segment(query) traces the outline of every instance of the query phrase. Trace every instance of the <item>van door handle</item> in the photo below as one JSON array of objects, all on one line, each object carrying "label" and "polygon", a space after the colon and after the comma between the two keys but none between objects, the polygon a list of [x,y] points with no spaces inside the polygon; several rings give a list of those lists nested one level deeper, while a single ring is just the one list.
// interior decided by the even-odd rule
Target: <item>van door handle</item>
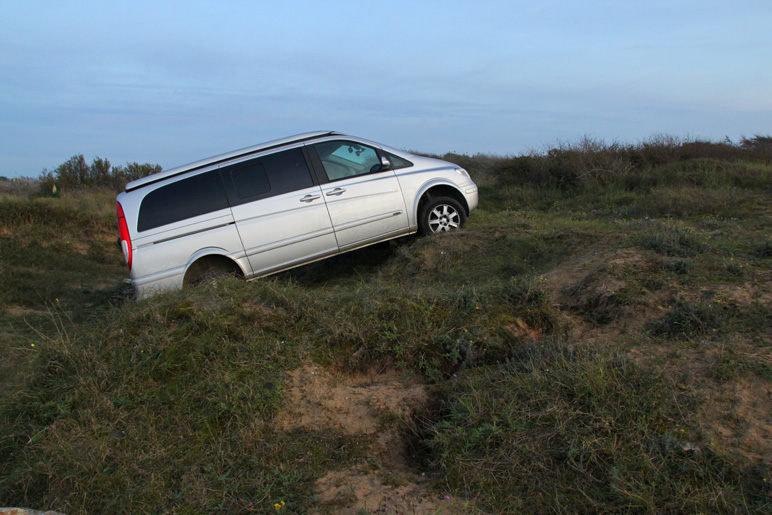
[{"label": "van door handle", "polygon": [[327,192],[326,195],[329,196],[338,196],[340,195],[346,191],[346,189],[337,187],[339,188],[334,189]]},{"label": "van door handle", "polygon": [[320,195],[314,195],[308,194],[301,198],[300,201],[303,202],[309,203],[315,200],[320,198]]}]

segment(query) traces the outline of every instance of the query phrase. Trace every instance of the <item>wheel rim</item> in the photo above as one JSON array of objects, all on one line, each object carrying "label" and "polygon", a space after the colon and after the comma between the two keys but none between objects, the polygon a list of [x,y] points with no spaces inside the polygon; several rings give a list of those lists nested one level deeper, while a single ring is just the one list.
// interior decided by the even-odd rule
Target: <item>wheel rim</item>
[{"label": "wheel rim", "polygon": [[452,205],[442,204],[436,207],[429,213],[428,222],[429,227],[432,233],[450,231],[459,228],[460,224],[460,216],[458,212]]}]

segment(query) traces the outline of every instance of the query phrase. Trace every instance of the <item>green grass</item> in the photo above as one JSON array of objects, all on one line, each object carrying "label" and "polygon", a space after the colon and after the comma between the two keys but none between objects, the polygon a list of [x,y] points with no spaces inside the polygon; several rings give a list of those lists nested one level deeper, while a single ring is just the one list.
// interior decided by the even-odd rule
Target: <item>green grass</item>
[{"label": "green grass", "polygon": [[[327,434],[297,432],[279,434],[269,423],[281,404],[282,373],[297,362],[305,327],[287,319],[281,307],[283,293],[266,286],[255,299],[249,285],[233,284],[221,289],[163,296],[152,303],[129,304],[107,311],[96,326],[89,324],[86,334],[62,321],[55,337],[19,340],[16,350],[35,354],[33,370],[42,371],[23,378],[23,384],[3,404],[5,428],[0,454],[4,469],[1,497],[8,503],[46,505],[63,498],[66,512],[142,512],[148,509],[186,512],[237,511],[270,495],[301,505],[308,502],[308,482],[320,467],[341,466],[364,449],[355,439]],[[308,455],[302,466],[295,465],[296,457]]]},{"label": "green grass", "polygon": [[285,501],[284,513],[330,512],[343,507],[318,500],[315,483],[331,471],[366,470],[392,485],[409,481],[373,451],[376,436],[297,427],[282,432],[274,421],[287,404],[287,372],[311,363],[342,375],[395,368],[428,384],[429,405],[406,419],[385,413],[381,422],[400,429],[419,463],[406,462],[430,478],[433,492],[459,499],[465,511],[487,513],[666,512],[763,512],[771,509],[770,447],[760,461],[717,429],[736,419],[740,431],[754,414],[711,409],[715,391],[735,392],[748,382],[772,389],[770,281],[772,159],[756,141],[734,145],[656,138],[635,146],[586,141],[519,158],[455,156],[482,183],[480,205],[463,232],[370,247],[248,284],[232,279],[139,302],[117,300],[126,271],[117,245],[113,193],[89,190],[54,197],[35,197],[35,185],[9,186],[0,197],[0,423],[0,498],[3,504],[75,513],[276,513],[274,503]]},{"label": "green grass", "polygon": [[114,207],[114,194],[102,192],[86,192],[75,197],[69,196],[60,199],[44,198],[0,197],[0,226],[5,229],[0,238],[0,265],[4,279],[0,285],[0,309],[14,307],[34,310],[59,301],[78,304],[102,302],[113,291],[126,274],[121,268],[122,259],[114,239],[115,219],[111,211]]},{"label": "green grass", "polygon": [[426,428],[423,440],[433,465],[443,471],[448,489],[460,489],[464,496],[480,498],[493,513],[557,512],[562,513],[622,511],[686,513],[753,510],[768,506],[771,489],[758,472],[744,477],[733,461],[694,444],[700,437],[689,429],[688,408],[694,403],[689,394],[662,377],[660,371],[644,369],[619,356],[605,355],[557,342],[522,350],[521,355],[500,366],[480,369],[460,380],[444,385],[442,399],[432,424]]}]

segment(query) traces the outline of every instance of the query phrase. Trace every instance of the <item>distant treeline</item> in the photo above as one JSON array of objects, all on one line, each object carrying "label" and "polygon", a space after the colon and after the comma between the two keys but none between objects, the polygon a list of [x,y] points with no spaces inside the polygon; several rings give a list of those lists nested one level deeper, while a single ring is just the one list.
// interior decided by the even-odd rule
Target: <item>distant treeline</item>
[{"label": "distant treeline", "polygon": [[117,191],[123,190],[127,183],[162,170],[161,166],[147,163],[141,164],[134,162],[128,163],[124,166],[112,166],[108,160],[96,157],[89,166],[82,154],[78,154],[65,161],[52,171],[44,169],[39,179],[41,191],[49,194],[64,191],[95,187],[113,189]]},{"label": "distant treeline", "polygon": [[[660,134],[638,144],[611,143],[586,137],[575,143],[561,143],[544,151],[535,151],[517,156],[501,156],[486,154],[475,155],[448,153],[440,157],[465,167],[479,182],[493,182],[501,186],[529,184],[540,187],[556,188],[571,188],[590,183],[606,183],[627,177],[634,183],[642,178],[639,172],[671,166],[695,159],[702,159],[717,162],[752,161],[766,163],[772,162],[772,136],[755,135],[751,138],[743,138],[737,143],[727,140],[720,142],[682,139]],[[41,191],[48,194],[64,191],[94,187],[110,188],[120,192],[128,182],[162,170],[160,165],[132,163],[113,167],[108,160],[96,157],[89,166],[82,154],[77,154],[50,171],[44,169],[39,179]]]},{"label": "distant treeline", "polygon": [[738,144],[727,139],[721,142],[682,139],[660,134],[638,144],[611,143],[586,137],[575,143],[561,143],[544,151],[535,151],[517,156],[501,156],[485,154],[470,155],[451,153],[444,154],[441,158],[460,165],[467,169],[476,181],[504,186],[530,185],[541,188],[571,189],[593,184],[628,183],[630,187],[635,187],[653,173],[668,175],[670,168],[678,176],[680,163],[699,159],[726,169],[721,163],[754,162],[767,164],[772,162],[772,136],[755,136],[751,138],[742,138]]}]

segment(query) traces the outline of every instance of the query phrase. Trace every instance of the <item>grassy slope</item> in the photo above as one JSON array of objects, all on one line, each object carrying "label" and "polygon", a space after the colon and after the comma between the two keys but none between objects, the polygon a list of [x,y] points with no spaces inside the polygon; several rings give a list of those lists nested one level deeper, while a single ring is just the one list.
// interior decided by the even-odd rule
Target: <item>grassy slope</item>
[{"label": "grassy slope", "polygon": [[4,277],[1,355],[4,392],[0,405],[0,497],[5,504],[57,509],[66,513],[125,512],[275,512],[274,501],[286,500],[285,511],[335,510],[318,502],[312,485],[327,472],[365,464],[381,467],[370,454],[372,437],[300,428],[281,432],[272,421],[283,407],[286,372],[311,361],[344,372],[381,365],[417,372],[432,386],[432,404],[418,417],[400,422],[438,490],[475,502],[469,509],[492,512],[702,511],[765,511],[772,501],[770,485],[772,410],[760,393],[772,389],[770,256],[772,169],[767,158],[716,145],[698,149],[664,145],[623,149],[585,145],[546,156],[464,162],[483,184],[480,206],[465,231],[437,238],[409,239],[395,246],[369,248],[252,284],[229,280],[207,287],[111,306],[107,301],[125,275],[114,239],[111,195],[58,199],[1,198],[0,260]]}]

